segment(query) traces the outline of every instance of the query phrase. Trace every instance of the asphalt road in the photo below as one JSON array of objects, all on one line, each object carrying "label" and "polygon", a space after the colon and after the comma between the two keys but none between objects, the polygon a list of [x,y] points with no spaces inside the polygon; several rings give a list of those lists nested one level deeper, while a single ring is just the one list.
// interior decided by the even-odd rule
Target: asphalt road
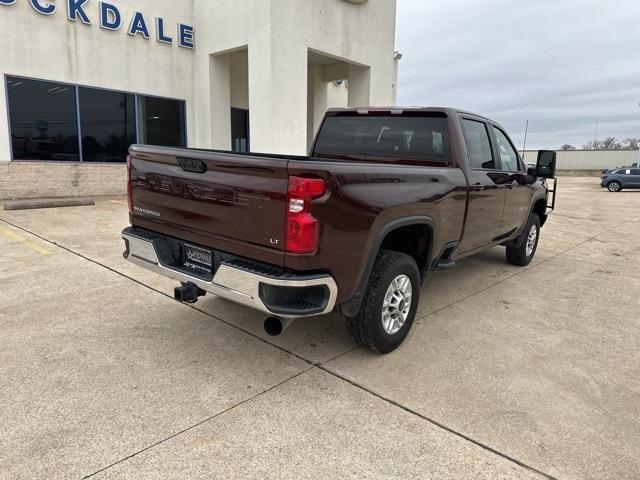
[{"label": "asphalt road", "polygon": [[424,288],[417,321],[404,346],[388,356],[377,356],[354,345],[337,314],[295,322],[281,338],[267,338],[262,332],[263,315],[210,295],[191,307],[172,300],[173,282],[124,262],[119,234],[128,221],[124,199],[100,199],[95,206],[21,211],[0,211],[0,479],[277,478],[479,478],[634,479],[640,477],[640,190],[612,194],[599,187],[597,177],[560,179],[557,210],[545,225],[535,261],[526,269],[506,264],[502,247],[460,262],[454,269],[432,274]]}]

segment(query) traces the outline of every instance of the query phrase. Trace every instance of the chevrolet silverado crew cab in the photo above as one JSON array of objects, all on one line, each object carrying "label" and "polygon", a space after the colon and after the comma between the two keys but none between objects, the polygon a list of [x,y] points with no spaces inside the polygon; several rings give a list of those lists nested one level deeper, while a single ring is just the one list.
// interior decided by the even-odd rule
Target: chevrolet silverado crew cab
[{"label": "chevrolet silverado crew cab", "polygon": [[131,262],[181,282],[173,294],[179,301],[194,302],[207,291],[264,312],[266,332],[277,336],[295,318],[324,315],[335,310],[346,317],[347,329],[357,343],[383,354],[392,351],[404,340],[415,318],[422,283],[432,270],[454,266],[455,261],[498,245],[506,246],[506,261],[523,266],[532,261],[550,206],[548,179],[554,179],[555,152],[540,151],[536,168],[527,169],[502,126],[478,115],[447,108],[393,108],[332,109],[327,113],[308,157],[133,145],[128,160],[128,195],[131,226],[121,232],[126,245],[124,256]]}]

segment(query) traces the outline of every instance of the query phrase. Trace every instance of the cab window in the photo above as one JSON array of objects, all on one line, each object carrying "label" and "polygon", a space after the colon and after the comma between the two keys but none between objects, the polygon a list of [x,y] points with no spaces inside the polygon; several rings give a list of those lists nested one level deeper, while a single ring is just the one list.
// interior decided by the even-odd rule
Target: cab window
[{"label": "cab window", "polygon": [[463,134],[471,168],[476,169],[487,169],[491,170],[496,168],[495,161],[492,152],[488,132],[486,126],[483,122],[467,119],[462,119],[462,124]]},{"label": "cab window", "polygon": [[505,134],[500,130],[492,126],[496,142],[496,146],[501,163],[501,169],[507,171],[521,171],[517,153]]}]

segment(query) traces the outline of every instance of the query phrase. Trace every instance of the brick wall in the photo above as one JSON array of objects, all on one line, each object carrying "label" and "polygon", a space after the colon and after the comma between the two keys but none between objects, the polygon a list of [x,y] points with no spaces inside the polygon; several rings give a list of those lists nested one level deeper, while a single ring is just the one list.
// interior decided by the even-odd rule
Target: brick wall
[{"label": "brick wall", "polygon": [[27,162],[0,162],[0,200],[43,198],[126,195],[126,164],[78,164]]}]

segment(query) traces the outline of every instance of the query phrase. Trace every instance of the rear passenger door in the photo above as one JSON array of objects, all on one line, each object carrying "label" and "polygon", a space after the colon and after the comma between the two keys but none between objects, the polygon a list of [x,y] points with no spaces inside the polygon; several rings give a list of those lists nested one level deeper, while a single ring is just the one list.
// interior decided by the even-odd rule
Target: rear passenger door
[{"label": "rear passenger door", "polygon": [[633,168],[635,169],[631,169],[631,174],[629,180],[629,186],[633,188],[640,188],[640,169],[638,168]]},{"label": "rear passenger door", "polygon": [[505,132],[496,125],[492,125],[492,131],[494,138],[495,146],[501,169],[506,175],[503,181],[506,189],[505,203],[502,216],[500,235],[510,236],[527,222],[533,194],[533,186],[523,184],[523,178],[526,174],[525,169],[514,146]]},{"label": "rear passenger door", "polygon": [[506,193],[504,180],[507,176],[500,170],[490,138],[489,125],[482,119],[464,116],[460,118],[461,126],[466,153],[467,169],[469,185],[469,195],[467,216],[459,252],[464,253],[493,243],[495,238],[500,235],[502,214]]}]

